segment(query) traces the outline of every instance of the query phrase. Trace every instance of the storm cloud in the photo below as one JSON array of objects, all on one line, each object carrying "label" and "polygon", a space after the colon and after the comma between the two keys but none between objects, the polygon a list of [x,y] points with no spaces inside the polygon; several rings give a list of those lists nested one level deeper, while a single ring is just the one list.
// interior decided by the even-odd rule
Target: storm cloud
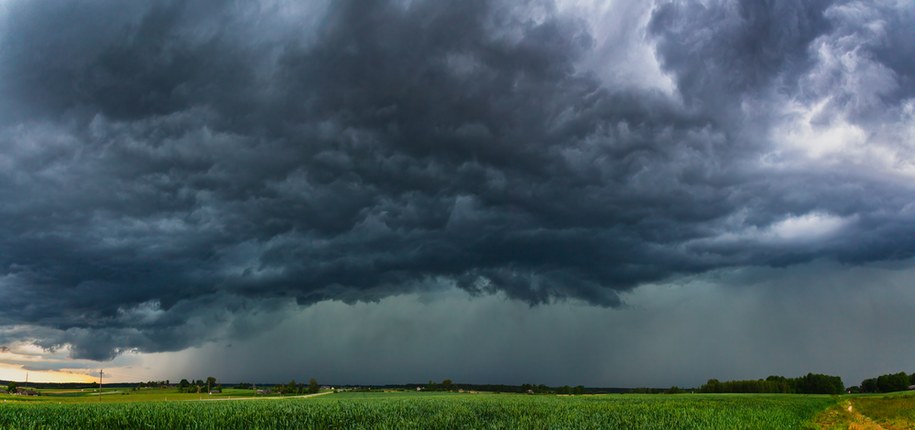
[{"label": "storm cloud", "polygon": [[[786,267],[819,260],[851,265],[910,259],[915,251],[915,157],[915,55],[911,55],[915,10],[905,3],[754,1],[623,3],[600,16],[632,15],[625,33],[601,27],[620,20],[595,18],[585,3],[475,1],[193,2],[0,2],[0,302],[0,344],[27,340],[50,350],[68,347],[73,358],[110,359],[127,351],[176,351],[224,336],[239,337],[259,331],[256,314],[326,301],[373,302],[399,295],[458,288],[477,296],[501,295],[531,306],[574,300],[601,307],[625,306],[621,295],[643,284],[665,282],[737,267]],[[670,87],[631,77],[639,74],[669,81]]]}]

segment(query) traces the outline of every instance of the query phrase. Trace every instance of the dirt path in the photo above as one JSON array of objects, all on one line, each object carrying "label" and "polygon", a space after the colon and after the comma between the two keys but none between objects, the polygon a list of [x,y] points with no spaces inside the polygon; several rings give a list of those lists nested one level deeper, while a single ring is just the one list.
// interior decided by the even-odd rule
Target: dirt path
[{"label": "dirt path", "polygon": [[820,415],[816,421],[817,426],[822,429],[838,429],[861,430],[889,430],[857,411],[850,400],[846,400],[829,409]]},{"label": "dirt path", "polygon": [[276,400],[295,399],[315,397],[335,393],[332,391],[328,391],[312,394],[293,396],[273,396],[251,397],[226,397],[206,398],[186,400],[184,401],[231,401],[254,400]]}]

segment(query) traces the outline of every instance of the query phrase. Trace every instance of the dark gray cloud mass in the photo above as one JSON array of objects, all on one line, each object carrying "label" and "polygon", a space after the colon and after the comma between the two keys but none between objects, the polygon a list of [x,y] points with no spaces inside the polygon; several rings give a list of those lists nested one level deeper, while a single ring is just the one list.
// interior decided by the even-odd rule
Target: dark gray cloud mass
[{"label": "dark gray cloud mass", "polygon": [[126,350],[176,351],[212,338],[218,326],[239,333],[257,329],[233,321],[238,314],[267,311],[285,299],[307,305],[326,300],[369,301],[417,290],[456,286],[477,295],[497,292],[532,305],[573,298],[604,307],[621,305],[619,293],[643,284],[734,266],[786,266],[822,258],[851,264],[912,258],[915,245],[912,177],[915,14],[910,6],[846,2],[742,1],[660,2],[651,9],[644,37],[676,91],[606,83],[580,65],[603,50],[585,17],[548,2],[490,1],[323,2],[8,2],[0,11],[0,326],[33,328],[0,333],[0,343],[26,339],[51,349],[69,345],[75,358],[109,359]]}]

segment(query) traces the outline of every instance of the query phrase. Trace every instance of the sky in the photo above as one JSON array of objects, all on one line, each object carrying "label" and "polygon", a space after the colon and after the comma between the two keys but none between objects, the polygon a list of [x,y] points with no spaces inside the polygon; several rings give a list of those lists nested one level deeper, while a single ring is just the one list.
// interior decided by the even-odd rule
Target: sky
[{"label": "sky", "polygon": [[643,0],[289,1],[2,1],[0,5],[0,379],[87,380],[104,367],[107,381],[216,378],[223,381],[285,382],[292,378],[340,384],[414,383],[449,378],[458,382],[633,387],[697,386],[709,379],[751,379],[813,372],[840,375],[848,386],[878,374],[915,371],[915,85],[915,4],[909,1]]}]

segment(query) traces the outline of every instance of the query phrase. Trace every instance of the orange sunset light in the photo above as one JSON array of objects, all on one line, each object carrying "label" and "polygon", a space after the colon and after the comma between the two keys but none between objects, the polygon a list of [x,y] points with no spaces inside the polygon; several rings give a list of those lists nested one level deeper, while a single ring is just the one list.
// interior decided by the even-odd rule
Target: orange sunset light
[{"label": "orange sunset light", "polygon": [[0,380],[8,380],[21,382],[26,380],[26,373],[28,373],[28,382],[93,382],[98,380],[88,375],[61,371],[28,371],[18,366],[4,363],[0,363]]}]

